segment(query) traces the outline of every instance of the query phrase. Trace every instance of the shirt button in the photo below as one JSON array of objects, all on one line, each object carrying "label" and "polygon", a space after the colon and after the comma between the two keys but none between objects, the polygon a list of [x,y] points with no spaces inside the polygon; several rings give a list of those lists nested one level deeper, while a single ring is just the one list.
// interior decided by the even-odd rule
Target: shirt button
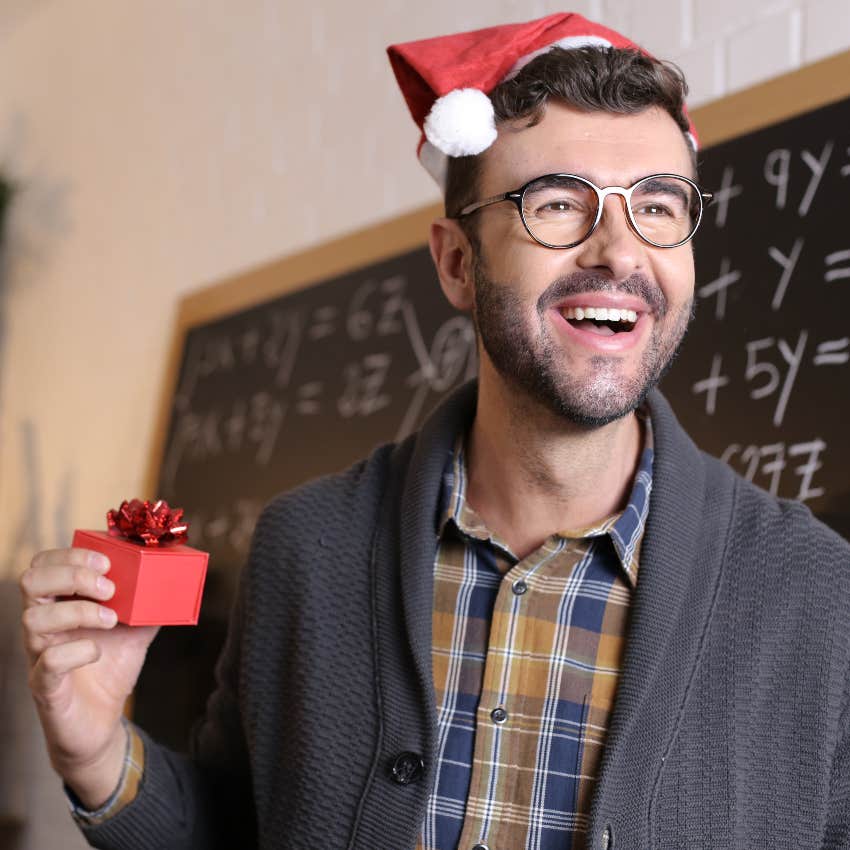
[{"label": "shirt button", "polygon": [[421,758],[418,754],[411,752],[403,752],[396,757],[391,769],[391,773],[394,781],[401,785],[406,785],[419,780],[424,772],[424,764]]},{"label": "shirt button", "polygon": [[491,717],[494,722],[498,724],[504,723],[508,718],[508,714],[506,710],[501,707],[496,707],[491,713]]},{"label": "shirt button", "polygon": [[473,850],[490,850],[487,844],[476,844],[470,849]]},{"label": "shirt button", "polygon": [[518,579],[512,583],[512,590],[515,595],[522,595],[526,593],[528,589],[528,586],[525,581],[521,579]]}]

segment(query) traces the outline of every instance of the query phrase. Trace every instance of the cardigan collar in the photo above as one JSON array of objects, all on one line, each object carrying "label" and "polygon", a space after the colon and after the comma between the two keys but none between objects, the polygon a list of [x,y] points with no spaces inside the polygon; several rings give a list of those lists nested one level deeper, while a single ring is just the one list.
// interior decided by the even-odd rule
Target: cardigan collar
[{"label": "cardigan collar", "polygon": [[[695,636],[710,618],[712,590],[719,578],[722,558],[704,555],[706,535],[724,539],[729,525],[732,499],[723,501],[731,507],[712,511],[706,509],[707,475],[704,457],[681,428],[662,394],[655,389],[648,397],[655,446],[653,486],[641,554],[640,576],[632,603],[630,627],[617,696],[591,810],[588,847],[596,847],[600,824],[611,821],[624,792],[620,767],[634,743],[629,734],[639,728],[642,742],[650,741],[659,752],[647,752],[643,762],[648,772],[662,761],[663,745],[670,737],[700,645]],[[394,449],[378,527],[379,553],[374,572],[379,582],[396,574],[401,598],[401,646],[385,647],[381,663],[387,671],[408,664],[418,692],[415,730],[405,726],[404,736],[421,746],[426,770],[424,783],[429,791],[434,778],[437,740],[436,702],[432,668],[433,565],[438,543],[436,528],[442,472],[452,453],[455,436],[473,420],[478,385],[472,381],[458,389],[432,413],[420,432]],[[384,713],[385,737],[401,735],[400,720]],[[394,614],[377,612],[378,631]],[[427,793],[424,787],[416,802],[423,816]],[[729,487],[728,478],[718,483],[716,474],[712,487]],[[652,788],[640,788],[639,797],[651,794]]]},{"label": "cardigan collar", "polygon": [[[636,708],[629,689],[634,677],[651,675],[670,639],[670,627],[683,599],[688,580],[689,554],[702,520],[702,502],[705,472],[700,452],[680,426],[666,400],[658,390],[652,390],[647,401],[653,427],[654,455],[653,487],[643,544],[641,577],[633,605],[633,618],[622,676],[622,707],[612,719],[609,741],[625,733]],[[433,565],[437,544],[438,517],[443,470],[453,454],[455,438],[460,431],[468,428],[475,414],[478,382],[472,381],[461,386],[432,413],[415,440],[401,498],[401,578],[405,615],[416,667],[431,704],[435,704],[431,663],[431,620],[433,600]],[[644,560],[654,565],[648,572],[643,569]]]}]

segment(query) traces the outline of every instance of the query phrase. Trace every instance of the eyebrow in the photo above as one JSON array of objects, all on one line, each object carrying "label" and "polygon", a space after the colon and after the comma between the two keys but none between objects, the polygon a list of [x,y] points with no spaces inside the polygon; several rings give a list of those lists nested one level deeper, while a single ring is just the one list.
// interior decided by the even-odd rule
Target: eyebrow
[{"label": "eyebrow", "polygon": [[526,182],[542,182],[544,186],[554,186],[558,187],[566,185],[586,185],[575,178],[581,177],[583,175],[574,175],[566,176],[563,174],[551,174],[536,178]]},{"label": "eyebrow", "polygon": [[682,200],[686,205],[690,203],[691,199],[682,187],[678,184],[669,183],[670,178],[661,177],[646,183],[644,188],[649,192],[663,192],[674,196]]},{"label": "eyebrow", "polygon": [[[592,176],[578,171],[566,171],[562,172],[555,172],[530,178],[524,181],[522,185],[539,180],[546,180],[548,185],[562,182],[565,175],[581,178],[601,187],[603,182]],[[686,177],[672,171],[665,171],[663,172],[657,172],[643,173],[637,176],[633,176],[630,180],[622,185],[625,188],[629,188],[647,177],[659,174]],[[666,178],[659,178],[660,181]]]}]

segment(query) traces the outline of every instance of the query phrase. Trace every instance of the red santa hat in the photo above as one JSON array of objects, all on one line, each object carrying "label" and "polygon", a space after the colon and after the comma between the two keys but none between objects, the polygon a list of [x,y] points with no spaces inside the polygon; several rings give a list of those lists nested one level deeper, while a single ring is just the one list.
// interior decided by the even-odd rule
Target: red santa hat
[{"label": "red santa hat", "polygon": [[[649,54],[624,36],[574,13],[558,13],[527,23],[506,25],[390,46],[388,52],[391,65],[414,120],[422,132],[418,148],[419,159],[441,188],[445,187],[447,158],[479,154],[488,148],[497,138],[493,106],[488,95],[498,84],[516,75],[528,62],[554,47],[570,49],[588,46],[630,48]],[[688,135],[693,147],[697,148],[696,132],[691,122]]]}]

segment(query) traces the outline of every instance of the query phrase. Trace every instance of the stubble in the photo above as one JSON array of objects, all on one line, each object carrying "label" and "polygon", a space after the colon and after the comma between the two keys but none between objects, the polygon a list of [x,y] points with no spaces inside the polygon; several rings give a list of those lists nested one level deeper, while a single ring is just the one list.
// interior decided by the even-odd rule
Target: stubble
[{"label": "stubble", "polygon": [[[580,272],[555,280],[538,298],[535,311],[529,315],[514,287],[489,279],[477,257],[474,268],[475,290],[473,317],[480,340],[495,368],[512,387],[571,423],[588,428],[597,428],[621,418],[640,406],[673,363],[681,347],[694,311],[693,297],[672,313],[663,292],[643,275],[636,275],[616,284],[592,272]],[[594,355],[581,370],[573,370],[553,336],[545,315],[551,306],[569,295],[590,292],[616,292],[640,297],[649,307],[653,315],[654,325],[648,344],[633,375],[623,374],[624,355]]]}]

